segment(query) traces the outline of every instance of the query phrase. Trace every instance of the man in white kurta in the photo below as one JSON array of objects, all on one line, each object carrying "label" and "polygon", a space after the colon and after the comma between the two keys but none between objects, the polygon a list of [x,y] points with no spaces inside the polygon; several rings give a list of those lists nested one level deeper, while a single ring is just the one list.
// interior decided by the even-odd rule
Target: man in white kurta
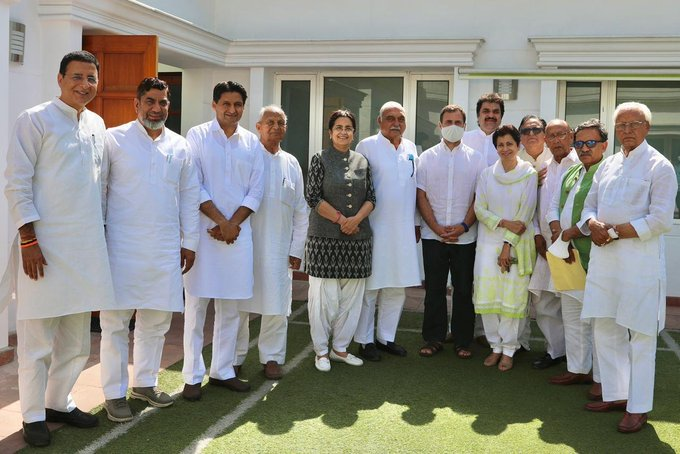
[{"label": "man in white kurta", "polygon": [[[367,158],[371,169],[376,198],[379,202],[369,218],[373,233],[372,274],[367,280],[361,313],[354,340],[360,344],[360,355],[368,360],[376,361],[380,359],[379,349],[398,356],[406,356],[406,350],[394,341],[405,298],[405,287],[420,285],[420,274],[417,255],[415,218],[416,206],[416,165],[417,151],[414,143],[402,137],[406,127],[405,112],[402,106],[395,102],[389,102],[382,106],[378,120],[380,132],[361,141],[355,150]],[[375,323],[376,304],[378,308],[377,329]]]},{"label": "man in white kurta", "polygon": [[301,167],[295,157],[281,149],[280,145],[285,136],[288,118],[279,106],[267,106],[262,109],[259,120],[256,125],[262,145],[260,149],[264,163],[264,191],[259,210],[250,217],[253,235],[254,275],[254,298],[239,301],[240,321],[237,350],[236,367],[242,365],[248,352],[249,334],[249,313],[261,314],[260,333],[258,339],[259,360],[264,367],[265,378],[280,379],[284,375],[280,365],[285,364],[288,317],[291,311],[292,293],[292,271],[300,268],[309,220],[309,214],[304,194],[304,185]]},{"label": "man in white kurta", "polygon": [[193,162],[196,167],[201,188],[200,205],[200,232],[197,256],[193,269],[185,275],[186,302],[184,332],[184,356],[183,374],[185,382],[183,397],[191,401],[200,399],[202,382],[206,369],[202,354],[205,318],[209,300],[214,298],[215,318],[209,383],[240,392],[248,391],[250,386],[236,377],[234,367],[239,320],[238,301],[253,297],[253,247],[250,214],[258,210],[263,194],[263,156],[258,138],[238,124],[244,110],[247,94],[243,86],[236,82],[219,82],[214,88],[212,105],[216,119],[192,128],[187,135]]},{"label": "man in white kurta", "polygon": [[100,173],[105,131],[104,120],[84,107],[95,97],[98,81],[98,62],[91,53],[78,51],[66,55],[62,60],[57,80],[61,91],[60,97],[24,111],[17,120],[10,142],[6,172],[7,185],[5,190],[12,220],[19,232],[23,271],[17,275],[17,344],[20,404],[23,420],[24,439],[33,446],[47,446],[50,442],[50,435],[45,421],[66,423],[80,427],[97,426],[97,418],[78,409],[70,393],[89,356],[90,348],[89,324],[91,310],[115,308],[103,226]]},{"label": "man in white kurta", "polygon": [[614,114],[616,135],[621,145],[621,151],[606,159],[597,170],[584,206],[582,220],[586,220],[593,244],[586,282],[582,318],[592,319],[594,339],[601,371],[603,402],[590,402],[585,408],[591,411],[607,411],[626,408],[626,413],[617,428],[622,432],[636,432],[642,428],[653,405],[653,398],[657,334],[664,327],[666,286],[664,246],[663,234],[672,227],[677,182],[672,164],[645,140],[651,126],[651,113],[645,105],[638,103],[625,103],[618,106]]},{"label": "man in white kurta", "polygon": [[132,398],[144,400],[156,407],[166,407],[174,403],[170,396],[156,388],[166,331],[170,328],[173,312],[183,312],[182,272],[188,271],[193,264],[198,242],[198,203],[200,191],[195,170],[189,158],[189,148],[186,139],[163,126],[169,111],[169,93],[167,83],[156,78],[146,78],[140,83],[134,102],[137,120],[108,130],[101,176],[105,186],[104,201],[106,205],[106,234],[116,301],[116,310],[100,311],[102,332],[101,349],[101,375],[107,415],[110,420],[120,422],[131,420],[132,414],[125,398],[128,387],[128,326],[134,311],[136,319],[134,334]]},{"label": "man in white kurta", "polygon": [[501,121],[504,114],[504,100],[496,93],[488,93],[481,96],[478,100],[476,106],[476,112],[479,129],[467,131],[463,134],[462,142],[466,145],[482,154],[486,160],[487,166],[494,164],[498,159],[498,155],[492,140],[493,133],[500,127]]}]

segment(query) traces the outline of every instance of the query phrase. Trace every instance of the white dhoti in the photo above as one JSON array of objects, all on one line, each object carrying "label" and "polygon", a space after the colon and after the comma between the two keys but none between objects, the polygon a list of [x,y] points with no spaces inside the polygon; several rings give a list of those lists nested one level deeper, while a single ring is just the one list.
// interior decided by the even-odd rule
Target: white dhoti
[{"label": "white dhoti", "polygon": [[[129,322],[135,310],[100,311],[100,322],[102,330],[101,345],[101,378],[104,395],[107,400],[125,397],[129,385],[128,369],[129,343]],[[138,309],[136,315],[133,352],[133,387],[150,387],[157,386],[162,353],[166,334],[170,327],[173,312],[144,309]]]},{"label": "white dhoti", "polygon": [[51,318],[37,319],[17,320],[17,347],[20,403],[23,421],[29,423],[45,420],[45,409],[49,408],[60,412],[69,412],[75,409],[76,405],[70,393],[77,379],[87,362],[90,351],[90,313],[86,312]]},{"label": "white dhoti", "polygon": [[549,291],[541,291],[539,295],[530,292],[531,300],[536,312],[536,321],[538,326],[545,338],[545,342],[546,352],[554,359],[564,356],[566,352],[564,326],[562,318],[562,309],[560,297],[554,293]]},{"label": "white dhoti", "polygon": [[564,326],[566,350],[567,362],[567,371],[578,374],[587,374],[592,370],[594,381],[600,383],[600,378],[599,365],[597,359],[595,346],[593,340],[592,326],[590,322],[580,318],[583,306],[582,301],[567,294],[561,293],[562,311],[562,315]]},{"label": "white dhoti", "polygon": [[[376,290],[365,290],[362,309],[355,336],[355,341],[363,345],[374,342],[374,338],[380,343],[394,342],[400,318],[405,300],[405,288],[401,287],[397,288],[384,288]],[[376,304],[378,307],[377,328],[375,321]]]},{"label": "white dhoti", "polygon": [[[233,366],[236,355],[236,343],[239,326],[238,300],[214,298],[215,317],[212,346],[212,358],[209,376],[221,380],[225,380],[235,377]],[[185,383],[190,384],[201,383],[206,371],[206,367],[202,354],[204,335],[204,327],[207,309],[210,298],[201,298],[193,296],[185,292],[184,349],[184,362],[182,371]]]},{"label": "white dhoti", "polygon": [[[287,339],[288,317],[284,315],[261,315],[260,329],[258,340],[259,359],[261,364],[265,364],[270,361],[275,361],[279,364],[284,364],[285,362]],[[250,312],[240,312],[239,330],[237,339],[235,367],[244,364],[248,352],[250,333],[249,326]]]},{"label": "white dhoti", "polygon": [[362,300],[365,288],[366,279],[330,279],[318,278],[309,276],[309,289],[308,308],[310,328],[310,332],[317,356],[322,356],[329,353],[329,340],[332,336],[332,348],[337,352],[341,353],[346,351],[357,329],[357,325],[362,308]]},{"label": "white dhoti", "polygon": [[593,333],[599,362],[603,396],[603,401],[608,402],[619,400],[628,400],[627,409],[628,413],[645,413],[651,411],[653,407],[653,400],[657,336],[650,336],[631,330],[616,323],[614,318],[593,318]]},{"label": "white dhoti", "polygon": [[486,337],[494,353],[500,353],[512,357],[516,351],[520,346],[518,338],[521,321],[523,319],[517,318],[511,318],[496,314],[491,313],[489,314],[482,314],[482,320]]}]

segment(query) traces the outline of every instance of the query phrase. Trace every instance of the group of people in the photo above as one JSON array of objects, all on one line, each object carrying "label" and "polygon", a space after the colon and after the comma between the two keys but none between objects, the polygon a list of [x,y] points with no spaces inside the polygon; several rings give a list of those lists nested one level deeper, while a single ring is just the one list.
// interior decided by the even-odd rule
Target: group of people
[{"label": "group of people", "polygon": [[[309,322],[317,370],[328,373],[332,361],[356,366],[381,359],[381,352],[407,356],[395,338],[408,287],[421,284],[417,247],[421,237],[426,289],[420,356],[434,356],[450,338],[460,359],[472,357],[471,342],[482,329],[491,349],[483,364],[511,370],[515,351],[528,346],[528,306],[534,305],[537,321],[546,338],[546,354],[533,365],[543,369],[566,359],[568,372],[551,379],[554,384],[593,383],[586,408],[593,411],[627,410],[618,428],[623,432],[640,431],[652,407],[656,334],[663,326],[665,298],[663,235],[671,227],[677,184],[672,164],[644,140],[653,121],[646,105],[626,102],[617,108],[614,121],[622,152],[603,160],[609,134],[602,123],[594,119],[572,128],[562,120],[545,121],[529,114],[518,127],[501,124],[505,103],[496,93],[482,96],[476,106],[479,129],[466,132],[466,113],[460,105],[446,105],[440,113],[441,142],[418,156],[415,144],[404,137],[407,114],[398,102],[385,102],[377,118],[380,131],[351,149],[357,125],[355,115],[346,109],[332,112],[328,121],[329,147],[312,156],[306,186],[298,160],[280,148],[288,127],[285,111],[271,104],[260,111],[256,135],[239,125],[248,95],[242,84],[219,81],[213,90],[214,119],[189,130],[186,139],[165,127],[171,98],[167,83],[155,77],[140,81],[134,102],[137,119],[107,130],[101,118],[85,108],[97,93],[99,63],[91,53],[77,50],[63,57],[57,78],[61,96],[25,111],[18,118],[9,148],[5,192],[18,237],[16,245],[24,272],[17,272],[19,388],[24,437],[31,446],[47,446],[51,441],[46,422],[62,422],[78,427],[96,427],[98,418],[78,409],[70,393],[89,356],[89,311],[101,311],[101,377],[108,419],[121,423],[134,418],[128,403],[128,325],[135,316],[131,397],[162,408],[173,404],[173,398],[157,387],[163,344],[174,312],[184,312],[184,399],[200,400],[206,367],[202,354],[207,306],[214,300],[215,316],[208,384],[247,393],[251,386],[239,378],[248,351],[250,314],[260,314],[259,359],[268,380],[283,378],[293,270],[302,269],[309,275]],[[550,273],[548,246],[559,241],[569,242],[567,264],[578,262],[587,273],[585,287],[556,290]],[[449,274],[453,288],[452,313],[448,316],[446,299]],[[353,339],[359,345],[356,357],[347,350]]]}]

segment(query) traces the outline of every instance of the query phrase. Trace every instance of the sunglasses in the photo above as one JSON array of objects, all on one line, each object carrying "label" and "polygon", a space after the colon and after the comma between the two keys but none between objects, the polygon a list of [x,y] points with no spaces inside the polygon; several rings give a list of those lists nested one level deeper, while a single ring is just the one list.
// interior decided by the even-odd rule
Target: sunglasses
[{"label": "sunglasses", "polygon": [[523,135],[528,135],[530,134],[537,135],[544,132],[544,129],[539,127],[526,127],[528,128],[524,128],[520,129],[520,133]]},{"label": "sunglasses", "polygon": [[604,143],[604,141],[602,140],[588,140],[584,141],[577,141],[573,142],[573,147],[578,150],[582,149],[585,144],[590,150],[594,147],[599,143]]}]

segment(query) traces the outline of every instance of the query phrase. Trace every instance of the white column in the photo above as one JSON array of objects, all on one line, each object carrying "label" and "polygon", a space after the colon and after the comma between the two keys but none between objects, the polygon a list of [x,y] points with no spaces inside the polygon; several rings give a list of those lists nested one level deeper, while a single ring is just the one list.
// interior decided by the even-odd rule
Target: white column
[{"label": "white column", "polygon": [[[470,105],[469,94],[469,79],[461,79],[458,73],[458,68],[454,68],[453,75],[453,83],[451,101],[454,104],[462,106],[469,118],[471,112],[475,112],[476,100],[475,100],[473,105]],[[474,129],[474,122],[471,126],[468,122],[468,129]]]},{"label": "white column", "polygon": [[70,52],[82,49],[82,25],[71,20],[51,19],[41,19],[42,51],[42,67],[43,71],[42,84],[42,96],[43,100],[48,100],[59,94],[59,88],[56,80],[59,68],[59,64],[64,55]]},{"label": "white column", "polygon": [[558,117],[558,80],[542,80],[540,88],[540,109],[539,116],[547,121],[549,121]]},{"label": "white column", "polygon": [[264,82],[265,74],[264,67],[254,67],[250,69],[250,77],[248,95],[247,106],[249,123],[247,128],[252,131],[256,130],[255,126],[259,118],[259,112],[264,105]]}]

